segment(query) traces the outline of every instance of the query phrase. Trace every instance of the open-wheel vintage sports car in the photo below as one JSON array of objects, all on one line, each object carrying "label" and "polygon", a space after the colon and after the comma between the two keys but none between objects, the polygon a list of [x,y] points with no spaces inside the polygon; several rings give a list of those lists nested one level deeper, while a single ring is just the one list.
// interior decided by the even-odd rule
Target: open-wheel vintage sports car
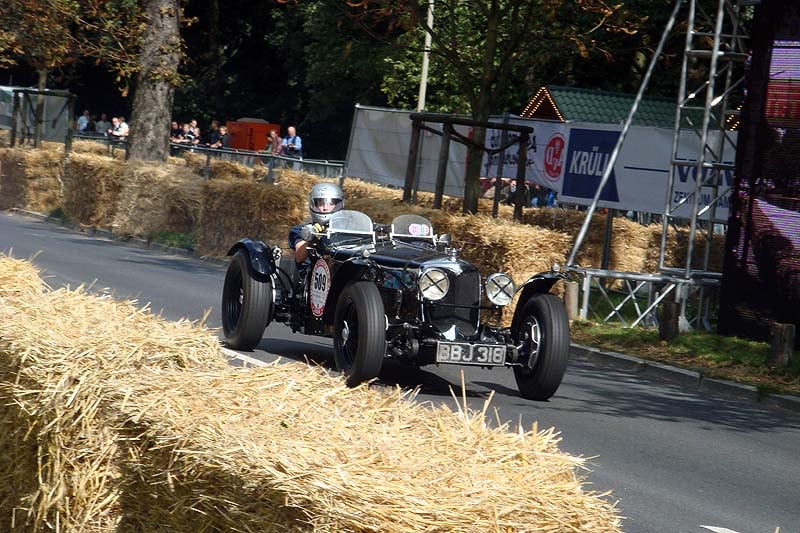
[{"label": "open-wheel vintage sports car", "polygon": [[[333,338],[335,365],[345,376],[350,387],[378,376],[385,357],[415,365],[450,364],[512,368],[522,397],[541,401],[550,398],[560,385],[567,366],[569,347],[569,326],[564,304],[549,290],[564,274],[556,271],[537,274],[516,288],[508,275],[498,272],[483,279],[477,267],[460,258],[447,235],[436,236],[429,220],[417,215],[400,215],[388,225],[376,224],[363,212],[343,210],[333,214],[325,231],[315,234],[309,245],[310,264],[298,266],[292,257],[283,258],[279,247],[248,239],[237,242],[227,254],[232,257],[225,278],[222,300],[222,319],[225,341],[232,349],[249,350],[257,346],[271,321],[285,322],[293,331]],[[481,314],[510,304],[516,293],[521,293],[509,329],[481,322]]]}]

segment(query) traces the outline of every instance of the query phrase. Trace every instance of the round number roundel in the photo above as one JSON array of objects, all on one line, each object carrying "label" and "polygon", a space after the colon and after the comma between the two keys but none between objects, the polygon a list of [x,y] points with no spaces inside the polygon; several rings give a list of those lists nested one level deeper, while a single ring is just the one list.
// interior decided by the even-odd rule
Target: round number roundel
[{"label": "round number roundel", "polygon": [[320,317],[323,315],[328,294],[330,289],[331,279],[330,271],[325,261],[320,258],[315,264],[312,271],[310,283],[311,284],[309,293],[310,297],[310,305],[313,316]]}]

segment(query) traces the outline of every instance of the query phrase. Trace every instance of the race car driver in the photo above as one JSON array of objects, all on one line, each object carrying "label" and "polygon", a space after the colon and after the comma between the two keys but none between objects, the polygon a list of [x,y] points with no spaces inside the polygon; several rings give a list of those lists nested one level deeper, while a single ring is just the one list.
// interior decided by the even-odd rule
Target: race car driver
[{"label": "race car driver", "polygon": [[307,246],[310,240],[314,238],[314,233],[321,233],[327,225],[332,214],[344,209],[344,193],[338,185],[333,183],[320,183],[312,187],[309,196],[309,209],[312,222],[293,226],[288,235],[289,246],[294,250],[295,261],[300,265],[308,260],[308,250]]}]

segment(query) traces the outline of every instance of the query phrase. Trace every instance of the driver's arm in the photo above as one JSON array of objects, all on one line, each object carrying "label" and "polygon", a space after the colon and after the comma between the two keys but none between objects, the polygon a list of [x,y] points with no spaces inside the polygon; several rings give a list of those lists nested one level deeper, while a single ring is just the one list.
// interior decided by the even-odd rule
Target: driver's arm
[{"label": "driver's arm", "polygon": [[296,263],[301,263],[305,261],[308,257],[308,251],[307,242],[304,240],[300,240],[295,243],[294,252],[294,258]]}]

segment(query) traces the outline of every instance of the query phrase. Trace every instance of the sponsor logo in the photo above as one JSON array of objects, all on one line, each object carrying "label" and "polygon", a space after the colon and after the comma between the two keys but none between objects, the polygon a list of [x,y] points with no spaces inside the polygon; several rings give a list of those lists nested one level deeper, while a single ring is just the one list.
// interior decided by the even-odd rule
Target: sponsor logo
[{"label": "sponsor logo", "polygon": [[560,133],[555,133],[548,141],[544,154],[544,164],[545,176],[551,181],[558,181],[563,171],[563,162],[566,143],[564,136]]},{"label": "sponsor logo", "polygon": [[[569,147],[567,155],[562,195],[590,199],[594,197],[615,145],[619,136],[619,132],[611,131],[572,129],[570,132]],[[600,200],[611,202],[619,202],[619,198],[615,174],[612,168],[609,179],[600,196]]]}]

